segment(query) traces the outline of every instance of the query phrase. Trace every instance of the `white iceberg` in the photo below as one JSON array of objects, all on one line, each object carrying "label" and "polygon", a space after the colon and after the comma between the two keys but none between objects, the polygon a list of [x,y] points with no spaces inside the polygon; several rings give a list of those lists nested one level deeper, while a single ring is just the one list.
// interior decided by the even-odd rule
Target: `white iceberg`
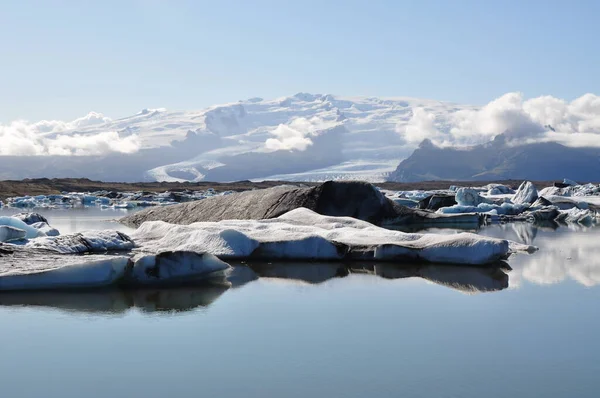
[{"label": "white iceberg", "polygon": [[84,256],[63,256],[65,265],[54,268],[32,272],[24,272],[0,273],[0,291],[13,290],[65,289],[101,287],[115,284],[124,277],[129,258],[124,256],[95,256],[91,258]]},{"label": "white iceberg", "polygon": [[479,191],[475,189],[469,188],[463,188],[465,187],[457,189],[455,199],[458,205],[465,206],[477,206],[483,203],[490,203],[487,199],[479,195]]},{"label": "white iceberg", "polygon": [[136,285],[174,284],[179,283],[189,283],[194,281],[217,277],[225,277],[224,271],[230,268],[229,264],[222,261],[213,255],[207,253],[185,252],[165,252],[155,255],[143,255],[136,260],[131,271],[127,274],[126,283]]},{"label": "white iceberg", "polygon": [[347,217],[337,217],[323,216],[304,208],[297,208],[277,218],[266,220],[226,220],[218,222],[201,222],[188,225],[179,225],[158,221],[146,221],[131,235],[142,252],[182,251],[207,252],[223,259],[257,258],[273,260],[346,260],[419,261],[432,262],[455,263],[474,265],[486,264],[506,258],[515,251],[531,251],[535,248],[500,239],[488,238],[469,233],[449,235],[419,234],[409,234],[377,227],[367,222]]},{"label": "white iceberg", "polygon": [[26,235],[25,236],[26,239],[30,239],[45,236],[45,233],[27,224],[23,221],[16,217],[8,216],[2,216],[0,219],[0,225],[4,225],[25,231]]},{"label": "white iceberg", "polygon": [[517,191],[512,198],[512,203],[517,204],[530,204],[534,202],[538,197],[538,192],[534,185],[529,181],[524,181],[519,187]]},{"label": "white iceberg", "polygon": [[6,225],[0,225],[0,242],[8,242],[20,240],[26,238],[27,232],[21,229]]},{"label": "white iceberg", "polygon": [[570,208],[572,209],[560,211],[558,216],[556,219],[557,221],[569,223],[580,224],[590,226],[597,222],[597,218],[596,214],[587,209]]}]

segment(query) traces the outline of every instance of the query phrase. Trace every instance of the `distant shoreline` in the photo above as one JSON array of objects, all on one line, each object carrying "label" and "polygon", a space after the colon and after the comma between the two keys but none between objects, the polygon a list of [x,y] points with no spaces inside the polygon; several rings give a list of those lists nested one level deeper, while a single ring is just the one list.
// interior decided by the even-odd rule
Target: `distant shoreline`
[{"label": "distant shoreline", "polygon": [[[32,196],[39,195],[58,194],[64,191],[73,192],[90,192],[103,190],[120,192],[129,191],[141,191],[156,192],[190,190],[194,191],[212,188],[218,191],[243,191],[253,189],[261,189],[283,184],[292,184],[317,185],[317,182],[303,182],[269,181],[258,182],[242,181],[225,183],[207,182],[148,182],[128,183],[93,181],[88,179],[74,178],[51,179],[41,178],[37,179],[11,180],[0,181],[0,200],[4,200],[9,197],[30,195]],[[452,185],[463,186],[481,186],[491,183],[498,183],[517,188],[523,180],[511,179],[513,180],[479,181],[429,181],[404,183],[388,182],[372,184],[383,189],[394,190],[424,190],[447,189]],[[538,189],[552,185],[555,181],[532,181]]]}]

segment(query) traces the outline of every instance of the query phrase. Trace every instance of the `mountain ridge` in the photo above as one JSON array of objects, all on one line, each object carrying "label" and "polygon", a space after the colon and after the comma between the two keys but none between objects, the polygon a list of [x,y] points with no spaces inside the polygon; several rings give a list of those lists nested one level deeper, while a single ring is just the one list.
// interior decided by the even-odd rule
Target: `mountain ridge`
[{"label": "mountain ridge", "polygon": [[545,142],[516,145],[510,145],[505,135],[498,135],[490,142],[466,148],[444,147],[433,145],[430,141],[422,143],[410,156],[402,161],[394,172],[389,175],[388,181],[403,182],[413,182],[429,180],[453,180],[474,181],[498,179],[547,180],[559,179],[565,177],[582,181],[594,181],[600,174],[600,148],[573,148],[554,142]]}]

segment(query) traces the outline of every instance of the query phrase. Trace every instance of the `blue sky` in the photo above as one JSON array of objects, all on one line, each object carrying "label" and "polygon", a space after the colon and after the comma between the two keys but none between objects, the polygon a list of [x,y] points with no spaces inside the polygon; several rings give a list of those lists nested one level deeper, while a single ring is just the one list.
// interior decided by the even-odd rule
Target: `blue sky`
[{"label": "blue sky", "polygon": [[93,110],[114,117],[126,116],[146,107],[190,109],[257,96],[269,98],[293,94],[300,91],[351,95],[408,96],[482,105],[508,91],[522,91],[528,98],[547,94],[570,100],[587,92],[600,92],[597,18],[600,13],[600,1],[444,1],[351,1],[260,1],[177,1],[143,0],[101,1],[0,1],[0,15],[0,47],[3,67],[0,76],[0,123],[18,119],[72,119]]}]

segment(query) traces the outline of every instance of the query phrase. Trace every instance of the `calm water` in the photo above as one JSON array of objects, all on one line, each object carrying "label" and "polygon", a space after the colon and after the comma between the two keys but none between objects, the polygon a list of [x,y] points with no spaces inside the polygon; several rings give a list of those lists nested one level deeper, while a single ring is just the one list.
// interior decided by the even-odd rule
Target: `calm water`
[{"label": "calm water", "polygon": [[[253,281],[247,268],[238,267],[234,287],[188,287],[179,289],[118,292],[0,294],[0,383],[3,397],[240,397],[363,397],[367,396],[450,397],[597,397],[600,389],[599,301],[600,294],[600,229],[537,229],[525,224],[487,227],[479,233],[539,245],[540,253],[511,257],[512,272],[451,267],[402,267],[370,265],[356,274],[339,265],[286,264],[280,266],[251,264],[262,277]],[[101,211],[74,213],[46,213],[52,224],[64,233],[79,229],[116,227],[108,220],[124,214]],[[468,294],[471,285],[488,292]]]}]

